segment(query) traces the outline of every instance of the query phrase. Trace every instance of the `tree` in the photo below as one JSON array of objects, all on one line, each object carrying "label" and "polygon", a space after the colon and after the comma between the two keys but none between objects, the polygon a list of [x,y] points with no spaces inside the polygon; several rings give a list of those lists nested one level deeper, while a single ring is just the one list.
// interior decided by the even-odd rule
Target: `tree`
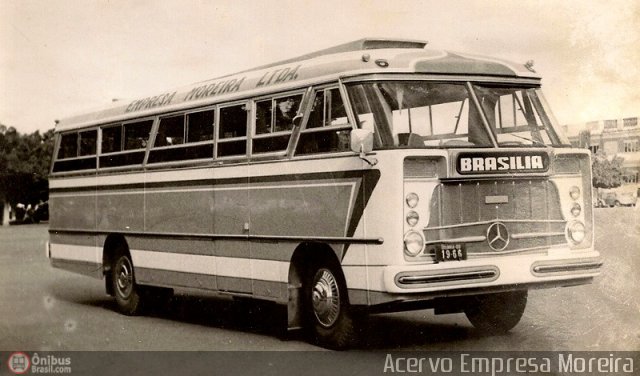
[{"label": "tree", "polygon": [[49,130],[41,135],[39,131],[29,134],[21,135],[14,127],[10,127],[0,124],[0,203],[7,202],[14,206],[20,202],[26,204],[48,199],[48,174],[54,142],[53,129]]},{"label": "tree", "polygon": [[623,158],[615,156],[611,159],[609,159],[603,154],[598,153],[594,157],[592,166],[593,174],[592,179],[593,187],[607,189],[616,188],[622,185],[623,170],[622,172]]}]

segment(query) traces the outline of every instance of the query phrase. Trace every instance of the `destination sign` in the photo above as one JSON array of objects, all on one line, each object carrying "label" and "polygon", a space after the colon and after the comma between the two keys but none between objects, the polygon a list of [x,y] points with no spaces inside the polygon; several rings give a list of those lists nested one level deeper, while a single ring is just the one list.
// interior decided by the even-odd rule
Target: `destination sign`
[{"label": "destination sign", "polygon": [[549,168],[549,158],[547,153],[543,152],[487,152],[483,153],[477,152],[472,153],[462,153],[458,155],[456,163],[456,169],[459,174],[479,174],[502,173],[533,173],[546,172]]}]

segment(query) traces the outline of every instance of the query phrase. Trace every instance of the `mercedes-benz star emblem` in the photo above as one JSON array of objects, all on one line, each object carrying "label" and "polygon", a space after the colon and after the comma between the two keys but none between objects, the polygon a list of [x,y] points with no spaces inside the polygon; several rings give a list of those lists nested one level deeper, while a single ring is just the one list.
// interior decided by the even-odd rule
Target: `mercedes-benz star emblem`
[{"label": "mercedes-benz star emblem", "polygon": [[487,232],[487,240],[489,247],[495,251],[500,251],[504,250],[507,246],[510,239],[509,234],[507,228],[503,223],[499,222],[494,222],[488,227]]}]

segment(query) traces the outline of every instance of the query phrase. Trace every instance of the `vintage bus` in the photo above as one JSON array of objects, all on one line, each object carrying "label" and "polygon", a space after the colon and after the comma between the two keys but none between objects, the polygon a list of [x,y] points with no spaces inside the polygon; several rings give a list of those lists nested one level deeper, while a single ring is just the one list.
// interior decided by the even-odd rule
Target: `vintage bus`
[{"label": "vintage bus", "polygon": [[360,321],[365,314],[416,309],[435,309],[436,313],[464,313],[475,327],[484,332],[507,332],[519,322],[525,308],[528,289],[577,285],[591,282],[599,273],[603,262],[594,247],[589,151],[570,147],[541,92],[541,79],[528,64],[515,64],[492,58],[428,49],[425,42],[406,40],[364,39],[277,63],[127,102],[115,102],[103,110],[61,120],[55,127],[56,143],[50,178],[50,240],[46,251],[53,266],[105,279],[107,293],[113,295],[122,314],[137,314],[159,297],[169,296],[175,288],[206,290],[238,297],[272,301],[285,306],[288,329],[305,328],[315,342],[332,349],[352,345]]}]

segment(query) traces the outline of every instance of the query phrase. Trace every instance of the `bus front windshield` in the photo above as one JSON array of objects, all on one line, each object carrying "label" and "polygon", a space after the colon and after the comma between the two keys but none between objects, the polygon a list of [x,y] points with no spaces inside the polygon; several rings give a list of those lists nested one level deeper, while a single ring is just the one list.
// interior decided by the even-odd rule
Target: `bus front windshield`
[{"label": "bus front windshield", "polygon": [[[552,125],[552,119],[539,89],[529,86],[474,84],[470,86],[477,99],[478,107],[466,83],[449,83],[425,81],[385,81],[354,84],[347,87],[360,128],[371,130],[374,134],[375,148],[414,147],[493,147],[492,137],[502,147],[535,147],[556,146],[567,143]],[[490,128],[484,125],[483,116]]]}]

